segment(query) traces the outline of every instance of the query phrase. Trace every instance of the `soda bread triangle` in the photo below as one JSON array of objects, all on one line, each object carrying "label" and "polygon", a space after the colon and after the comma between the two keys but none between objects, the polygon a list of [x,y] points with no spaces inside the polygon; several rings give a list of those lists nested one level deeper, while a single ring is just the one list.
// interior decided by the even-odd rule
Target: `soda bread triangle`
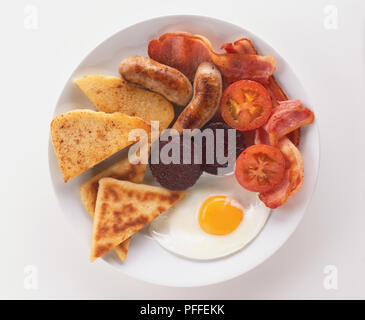
[{"label": "soda bread triangle", "polygon": [[129,238],[135,233],[141,229],[184,197],[187,192],[176,192],[165,189],[161,187],[138,184],[126,181],[122,181],[111,178],[103,178],[99,180],[99,187],[96,204],[92,235],[91,252],[90,260],[93,261],[97,258],[103,255],[120,243]]},{"label": "soda bread triangle", "polygon": [[[95,176],[82,185],[80,189],[81,200],[85,207],[92,217],[94,216],[97,194],[99,186],[99,180],[104,177],[110,177],[121,180],[127,180],[136,183],[142,183],[145,173],[146,168],[146,164],[131,164],[128,158],[125,158],[106,169]],[[129,246],[130,238],[128,238],[114,248],[115,251],[122,262],[125,260],[127,255]]]},{"label": "soda bread triangle", "polygon": [[128,238],[121,243],[115,247],[114,246],[114,251],[115,251],[119,259],[123,262],[125,261],[128,253],[129,247],[130,242],[131,238]]},{"label": "soda bread triangle", "polygon": [[167,129],[174,118],[174,109],[171,103],[159,94],[144,89],[119,77],[111,77],[100,75],[89,75],[75,80],[75,84],[79,87],[98,110],[109,113],[116,112],[120,112],[132,116],[140,117],[150,124],[150,120],[159,121],[160,131]]},{"label": "soda bread triangle", "polygon": [[51,135],[53,144],[65,182],[90,168],[133,143],[133,141],[128,140],[129,132],[133,129],[142,129],[149,133],[151,128],[145,121],[139,118],[130,116],[120,113],[116,113],[110,114],[102,112],[97,112],[89,110],[74,110],[54,118],[51,124]]}]

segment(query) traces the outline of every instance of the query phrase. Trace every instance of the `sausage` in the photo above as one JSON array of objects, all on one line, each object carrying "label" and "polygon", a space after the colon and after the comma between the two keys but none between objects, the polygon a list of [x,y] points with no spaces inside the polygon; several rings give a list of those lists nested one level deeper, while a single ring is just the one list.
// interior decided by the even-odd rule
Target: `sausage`
[{"label": "sausage", "polygon": [[172,128],[177,130],[181,135],[183,129],[200,129],[205,123],[211,119],[216,112],[219,105],[222,92],[222,81],[221,74],[217,67],[209,62],[202,62],[199,66],[196,72],[194,80],[194,95],[188,106],[183,111],[179,116]]},{"label": "sausage", "polygon": [[177,105],[182,106],[186,106],[192,97],[192,85],[186,76],[176,69],[157,62],[149,58],[138,56],[134,56],[122,60],[119,66],[119,73],[127,80],[137,84],[162,95],[168,100]]}]

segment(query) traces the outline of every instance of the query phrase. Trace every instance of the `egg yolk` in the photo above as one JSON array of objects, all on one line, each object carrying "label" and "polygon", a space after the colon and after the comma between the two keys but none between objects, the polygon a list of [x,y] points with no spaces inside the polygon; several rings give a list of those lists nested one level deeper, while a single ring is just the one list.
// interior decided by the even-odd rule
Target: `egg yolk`
[{"label": "egg yolk", "polygon": [[199,212],[199,223],[203,231],[215,235],[225,235],[230,233],[234,231],[238,226],[243,218],[243,209],[233,202],[236,201],[225,196],[214,196],[205,200],[202,205]]}]

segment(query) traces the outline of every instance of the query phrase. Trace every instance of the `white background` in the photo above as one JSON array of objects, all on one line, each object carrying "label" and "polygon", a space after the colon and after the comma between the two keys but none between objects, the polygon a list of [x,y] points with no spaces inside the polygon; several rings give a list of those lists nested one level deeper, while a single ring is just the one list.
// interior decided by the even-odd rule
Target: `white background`
[{"label": "white background", "polygon": [[[0,137],[1,141],[0,226],[0,298],[51,299],[59,298],[104,299],[248,299],[365,298],[365,165],[364,127],[365,107],[364,103],[365,47],[365,1],[317,1],[261,1],[257,0],[223,1],[116,1],[33,1],[2,1],[0,5],[0,21],[1,57],[0,61],[1,115]],[[68,77],[84,56],[105,38],[126,27],[142,20],[169,14],[200,14],[229,21],[252,31],[267,42],[288,61],[306,89],[311,99],[320,131],[321,153],[319,180],[311,203],[298,229],[283,247],[267,261],[243,276],[221,284],[198,288],[171,288],[152,285],[124,276],[101,261],[89,264],[89,252],[76,238],[71,226],[66,222],[53,194],[48,168],[47,152],[48,148],[49,126],[57,99]],[[27,264],[38,268],[39,286],[38,290],[25,290],[24,285],[24,268]],[[338,290],[326,290],[323,285],[325,265],[335,265],[338,270]],[[338,30],[327,30],[324,25],[326,5],[335,5],[338,10]],[[33,5],[38,9],[39,25],[37,30],[24,28],[26,5]]]}]

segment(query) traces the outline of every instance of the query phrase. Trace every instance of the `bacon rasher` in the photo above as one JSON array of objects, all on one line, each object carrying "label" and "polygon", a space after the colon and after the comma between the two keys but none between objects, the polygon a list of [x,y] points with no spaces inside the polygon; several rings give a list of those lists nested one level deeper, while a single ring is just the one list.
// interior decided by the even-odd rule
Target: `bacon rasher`
[{"label": "bacon rasher", "polygon": [[166,33],[159,38],[151,41],[148,46],[148,53],[151,58],[159,62],[175,68],[182,72],[192,81],[193,81],[196,70],[200,63],[204,61],[213,62],[219,69],[226,85],[242,79],[248,79],[258,81],[266,84],[275,70],[276,64],[274,58],[270,56],[262,56],[255,54],[227,53],[216,53],[213,49],[209,40],[204,37],[184,32],[175,32],[173,33]]},{"label": "bacon rasher", "polygon": [[[242,38],[232,43],[226,43],[221,46],[221,49],[223,49],[228,53],[257,54],[259,53],[257,51],[250,40],[246,38]],[[268,83],[264,84],[264,85],[269,92],[271,97],[272,103],[274,108],[278,106],[279,102],[283,101],[288,100],[287,96],[277,82],[273,75],[268,79]],[[300,140],[300,130],[299,128],[293,131],[288,134],[288,138],[298,147]]]},{"label": "bacon rasher", "polygon": [[245,38],[242,38],[232,43],[224,43],[220,48],[224,50],[228,53],[232,53],[251,54],[258,54],[252,43],[249,39]]},{"label": "bacon rasher", "polygon": [[[250,40],[246,38],[242,38],[232,43],[226,43],[221,46],[221,49],[223,49],[228,53],[232,53],[251,54],[257,55],[258,53]],[[279,101],[283,101],[288,99],[284,92],[277,83],[274,77],[272,75],[264,85],[269,92],[273,103],[273,107],[276,107],[278,105]]]},{"label": "bacon rasher", "polygon": [[[285,203],[289,197],[296,193],[302,185],[304,177],[304,163],[300,151],[291,141],[288,137],[284,136],[280,140],[276,146],[284,154],[286,161],[286,169],[284,177],[280,185],[273,190],[265,193],[260,193],[259,198],[264,202],[266,206],[273,209],[278,207]],[[255,138],[255,144],[266,144],[271,145],[270,137],[264,127],[256,129]]]},{"label": "bacon rasher", "polygon": [[[304,176],[304,166],[302,157],[300,152],[296,146],[299,144],[300,135],[300,131],[299,127],[307,123],[313,122],[313,114],[308,108],[303,108],[299,100],[289,100],[284,92],[280,87],[272,75],[265,86],[269,92],[274,106],[274,111],[267,124],[263,127],[256,129],[255,136],[255,144],[267,144],[271,145],[274,142],[284,155],[286,159],[286,168],[285,175],[280,185],[270,192],[262,193],[259,196],[266,206],[274,209],[285,203],[289,197],[295,194],[300,188],[303,182]],[[231,43],[224,44],[221,48],[231,53],[235,52],[245,54],[258,54],[250,40],[243,38]],[[269,135],[268,131],[272,132]]]},{"label": "bacon rasher", "polygon": [[260,193],[259,198],[264,202],[266,206],[273,209],[278,207],[285,203],[289,197],[295,194],[300,188],[303,182],[304,178],[304,167],[303,160],[301,154],[295,145],[286,137],[284,137],[278,142],[278,147],[285,156],[287,165],[284,177],[280,185],[273,190],[265,193]]},{"label": "bacon rasher", "polygon": [[[296,146],[292,143],[290,139],[285,136],[277,143],[276,147],[279,148],[284,155],[286,160],[286,169],[284,177],[280,185],[273,190],[265,193],[260,193],[259,198],[264,202],[266,206],[273,209],[278,207],[285,203],[289,197],[296,193],[302,185],[304,177],[304,163],[300,152]],[[255,144],[266,144],[271,145],[270,139],[269,135],[265,129],[263,127],[256,129],[255,140]]]},{"label": "bacon rasher", "polygon": [[269,134],[268,135],[267,131],[262,127],[259,128],[255,130],[254,144],[264,144],[271,145]]},{"label": "bacon rasher", "polygon": [[302,103],[298,100],[288,100],[286,101],[279,102],[279,104],[274,110],[268,121],[265,126],[265,130],[268,132],[270,139],[271,144],[275,146],[281,138],[289,133],[294,131],[304,125],[311,124],[314,120],[314,116],[313,112],[309,109],[302,106]]}]

